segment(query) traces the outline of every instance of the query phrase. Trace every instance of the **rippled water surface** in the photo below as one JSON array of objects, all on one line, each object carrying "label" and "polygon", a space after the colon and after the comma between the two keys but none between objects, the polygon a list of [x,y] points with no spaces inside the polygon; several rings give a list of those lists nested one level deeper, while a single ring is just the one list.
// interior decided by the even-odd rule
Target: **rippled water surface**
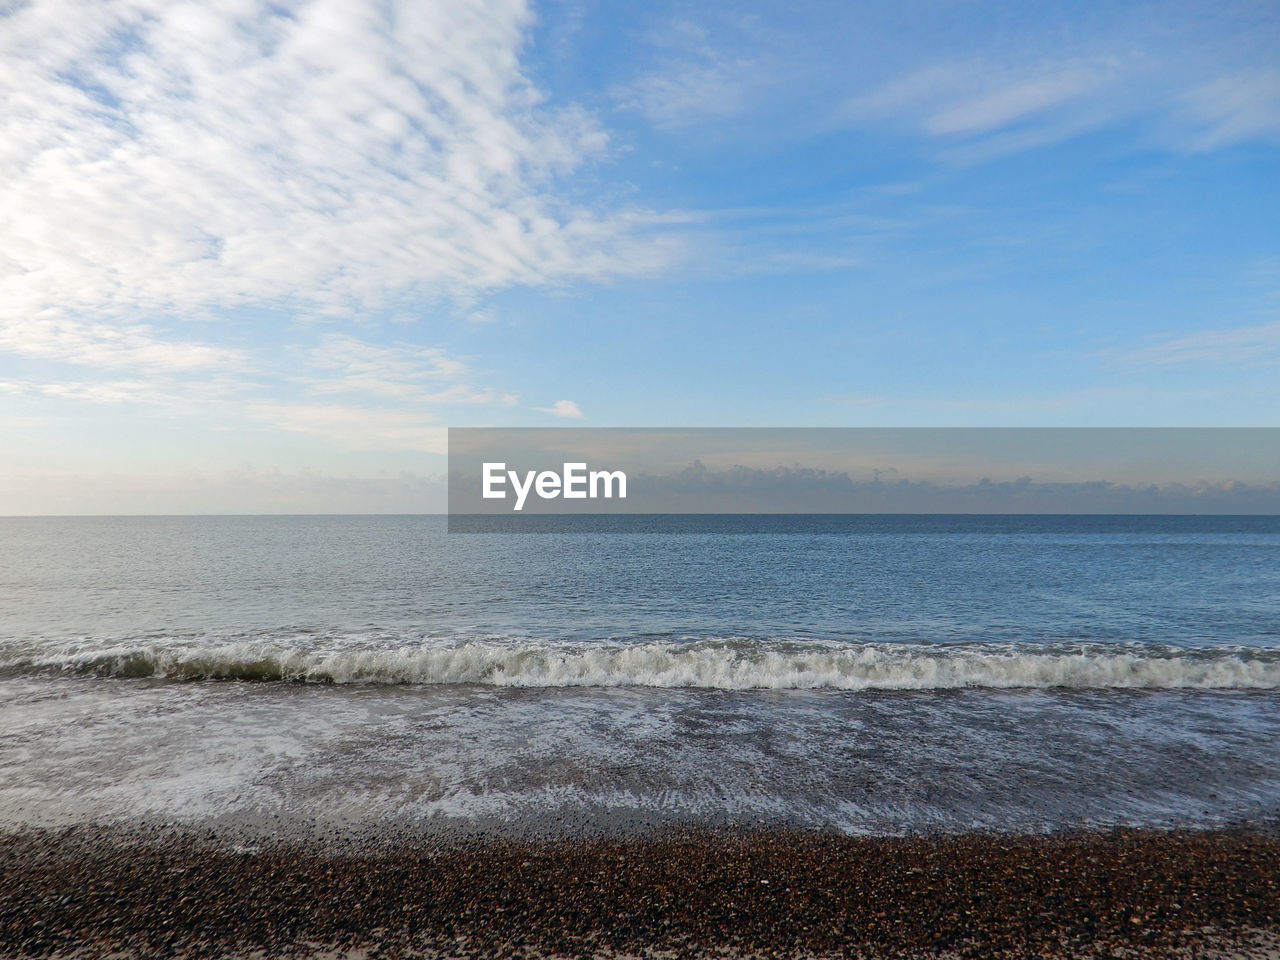
[{"label": "rippled water surface", "polygon": [[909,533],[449,535],[437,517],[0,518],[0,824],[163,818],[263,826],[385,822],[535,832],[680,822],[788,823],[870,833],[931,829],[1047,829],[1069,825],[1207,823],[1276,817],[1280,800],[1280,534],[1204,531],[1174,519],[1138,533],[1082,531]]}]

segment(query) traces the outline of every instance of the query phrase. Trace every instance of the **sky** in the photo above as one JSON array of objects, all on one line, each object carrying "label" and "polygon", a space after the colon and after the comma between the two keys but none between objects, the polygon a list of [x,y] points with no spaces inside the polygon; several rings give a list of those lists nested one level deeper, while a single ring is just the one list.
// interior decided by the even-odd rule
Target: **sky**
[{"label": "sky", "polygon": [[1275,3],[975,3],[514,2],[35,0],[0,4],[0,513],[403,512],[437,509],[447,426],[1277,426],[1280,389],[1280,8]]}]

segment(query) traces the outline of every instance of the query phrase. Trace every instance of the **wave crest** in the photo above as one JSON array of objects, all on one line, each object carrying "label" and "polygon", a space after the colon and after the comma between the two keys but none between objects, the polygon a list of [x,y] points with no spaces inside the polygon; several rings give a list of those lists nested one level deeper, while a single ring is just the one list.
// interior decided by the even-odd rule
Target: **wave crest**
[{"label": "wave crest", "polygon": [[569,643],[560,641],[493,639],[368,643],[347,638],[345,642],[290,642],[247,640],[231,642],[153,641],[106,646],[80,644],[25,653],[0,650],[0,672],[10,675],[32,673],[108,677],[148,677],[193,680],[287,681],[340,684],[472,684],[524,687],[649,687],[735,689],[938,690],[971,688],[1178,689],[1280,689],[1280,650],[1248,648],[1184,648],[1143,644],[904,644],[738,639]]}]

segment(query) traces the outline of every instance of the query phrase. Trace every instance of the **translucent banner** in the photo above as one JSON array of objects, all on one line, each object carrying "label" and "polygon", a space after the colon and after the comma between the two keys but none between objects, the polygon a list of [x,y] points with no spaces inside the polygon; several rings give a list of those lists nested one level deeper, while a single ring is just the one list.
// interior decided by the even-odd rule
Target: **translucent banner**
[{"label": "translucent banner", "polygon": [[1061,529],[1113,532],[1196,530],[1202,532],[1253,532],[1274,530],[1280,511],[1280,428],[1137,428],[1131,429],[929,428],[454,428],[449,431],[449,528],[451,532],[513,532],[1028,532]]}]

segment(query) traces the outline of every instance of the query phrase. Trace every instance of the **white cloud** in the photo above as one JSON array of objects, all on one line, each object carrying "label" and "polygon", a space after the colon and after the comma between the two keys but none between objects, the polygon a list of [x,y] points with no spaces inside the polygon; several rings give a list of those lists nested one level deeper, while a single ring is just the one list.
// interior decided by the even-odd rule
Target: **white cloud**
[{"label": "white cloud", "polygon": [[1098,9],[1083,17],[1048,10],[1036,17],[958,18],[959,30],[934,30],[908,19],[897,19],[883,39],[884,54],[872,50],[849,71],[857,77],[846,89],[843,106],[833,112],[834,125],[895,127],[926,138],[943,158],[971,162],[1061,142],[1101,129],[1125,128],[1146,148],[1157,144],[1175,151],[1215,149],[1250,140],[1273,140],[1280,136],[1280,73],[1274,67],[1277,18],[1258,4],[1228,2],[1211,7],[1184,6],[1156,19],[1139,7]]},{"label": "white cloud", "polygon": [[519,56],[532,15],[519,1],[378,3],[368,0],[165,2],[161,0],[36,0],[4,15],[0,43],[0,296],[0,350],[85,364],[189,370],[242,362],[235,352],[181,340],[159,326],[159,320],[238,305],[266,305],[335,313],[412,298],[465,297],[482,290],[653,270],[664,261],[663,247],[633,237],[634,217],[573,207],[559,199],[555,180],[606,150],[607,136],[579,109],[551,109],[520,69]]},{"label": "white cloud", "polygon": [[46,381],[32,379],[0,381],[0,392],[27,399],[45,398],[100,405],[138,404],[159,407],[171,412],[184,411],[191,413],[208,412],[216,406],[225,406],[252,388],[252,384],[240,378],[217,376],[195,379],[156,375],[127,379],[108,378]]},{"label": "white cloud", "polygon": [[1220,78],[1197,87],[1185,97],[1186,116],[1201,132],[1194,145],[1197,149],[1208,150],[1255,138],[1280,140],[1280,70],[1264,69]]},{"label": "white cloud", "polygon": [[447,429],[433,424],[430,415],[410,410],[383,409],[351,405],[295,403],[265,401],[248,404],[249,415],[276,428],[311,435],[351,449],[413,451],[447,454]]},{"label": "white cloud", "polygon": [[0,381],[0,391],[16,396],[40,396],[102,404],[139,403],[170,403],[176,398],[161,391],[152,383],[136,380],[120,381],[78,381],[39,383],[24,381]]},{"label": "white cloud", "polygon": [[1101,70],[1070,66],[1019,78],[972,95],[965,95],[956,101],[939,105],[923,122],[927,132],[940,135],[967,135],[987,132],[1005,127],[1051,110],[1079,97],[1100,85],[1103,78]]},{"label": "white cloud", "polygon": [[640,114],[655,127],[675,131],[698,125],[705,134],[710,123],[720,123],[758,110],[762,96],[776,86],[780,76],[792,69],[773,47],[774,35],[752,14],[718,13],[708,7],[706,24],[689,18],[661,22],[649,30],[643,44],[637,47],[637,73],[611,90],[613,100],[620,108]]},{"label": "white cloud", "polygon": [[187,373],[212,370],[235,370],[248,368],[249,361],[242,351],[198,342],[165,339],[152,326],[134,323],[116,323],[89,321],[61,316],[54,310],[44,310],[34,315],[0,314],[0,352],[9,352],[19,356],[53,360],[99,368],[142,370],[169,373]]},{"label": "white cloud", "polygon": [[368,343],[349,336],[329,334],[309,354],[310,365],[326,375],[319,377],[298,378],[316,395],[361,394],[383,401],[402,404],[407,409],[420,410],[424,405],[489,404],[508,407],[516,404],[518,397],[489,388],[476,388],[469,383],[472,373],[466,363],[440,349],[401,343],[385,346]]},{"label": "white cloud", "polygon": [[628,86],[614,92],[620,107],[640,113],[655,126],[666,129],[678,129],[737,114],[751,105],[751,94],[759,85],[763,72],[753,60],[725,58],[708,51],[686,61],[671,63],[647,73]]},{"label": "white cloud", "polygon": [[1105,123],[1127,107],[1115,94],[1105,108],[1098,107],[1099,95],[1113,88],[1123,71],[1115,60],[1101,58],[1086,60],[997,63],[974,60],[936,64],[894,79],[846,103],[841,117],[848,122],[888,121],[908,124],[924,135],[952,140],[983,138],[1002,152],[1064,139]]},{"label": "white cloud", "polygon": [[413,399],[438,402],[443,397],[481,396],[456,381],[470,373],[463,361],[448,356],[440,349],[401,344],[382,346],[361,341],[349,336],[333,334],[324,337],[320,345],[311,351],[309,359],[312,367],[333,373],[323,379],[308,380],[316,393],[342,393],[361,392],[376,396],[408,400]]},{"label": "white cloud", "polygon": [[558,400],[550,407],[534,407],[535,411],[547,413],[555,416],[572,419],[583,419],[584,415],[577,403],[571,400]]},{"label": "white cloud", "polygon": [[[344,335],[328,334],[306,355],[314,375],[292,378],[313,398],[281,399],[270,395],[268,384],[243,378],[211,376],[196,379],[158,374],[133,379],[31,380],[0,380],[0,394],[21,398],[62,400],[101,405],[145,405],[207,417],[247,418],[283,430],[313,435],[347,449],[444,452],[444,430],[435,424],[437,408],[458,404],[482,404],[509,408],[519,403],[515,394],[471,386],[472,372],[464,362],[440,349],[401,343],[382,346]],[[351,402],[332,402],[334,395]]]},{"label": "white cloud", "polygon": [[[476,305],[488,290],[651,272],[666,264],[672,249],[653,213],[567,202],[561,184],[608,150],[608,138],[589,115],[574,107],[551,107],[519,63],[533,17],[523,0],[453,4],[438,0],[203,0],[35,0],[0,15],[0,352],[85,367],[87,374],[25,375],[0,384],[0,394],[30,400],[146,405],[261,423],[354,449],[444,452],[435,409],[456,403],[514,407],[517,396],[480,384],[466,362],[440,349],[401,342],[380,345],[333,333],[310,349],[286,342],[307,326],[282,327],[274,344],[261,316],[327,323],[352,315],[422,316],[422,304],[445,299],[459,318],[489,319]],[[280,346],[308,361],[298,373],[273,378]]]},{"label": "white cloud", "polygon": [[1275,362],[1280,360],[1280,321],[1265,324],[1220,330],[1203,331],[1174,339],[1123,354],[1120,359],[1162,365],[1191,362],[1236,363],[1245,362]]}]

